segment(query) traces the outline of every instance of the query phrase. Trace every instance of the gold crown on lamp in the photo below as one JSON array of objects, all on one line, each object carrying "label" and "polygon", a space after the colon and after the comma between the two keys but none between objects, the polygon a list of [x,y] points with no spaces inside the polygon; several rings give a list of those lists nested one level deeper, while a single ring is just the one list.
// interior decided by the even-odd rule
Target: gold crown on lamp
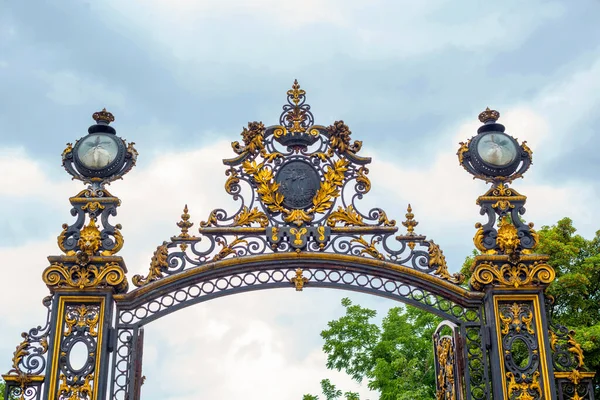
[{"label": "gold crown on lamp", "polygon": [[103,110],[98,112],[95,112],[92,117],[98,124],[100,121],[104,122],[109,123],[114,121],[114,117],[112,113],[106,111],[106,108],[103,108]]},{"label": "gold crown on lamp", "polygon": [[491,110],[488,106],[485,111],[481,112],[478,117],[481,122],[485,123],[489,121],[494,121],[494,122],[498,120],[500,116],[499,112],[495,110]]}]

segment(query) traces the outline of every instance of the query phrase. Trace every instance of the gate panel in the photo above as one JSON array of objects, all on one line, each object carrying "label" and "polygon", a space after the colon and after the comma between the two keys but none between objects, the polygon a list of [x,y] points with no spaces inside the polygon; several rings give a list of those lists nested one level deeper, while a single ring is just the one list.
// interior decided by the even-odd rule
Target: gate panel
[{"label": "gate panel", "polygon": [[458,327],[454,324],[448,321],[443,321],[437,328],[433,336],[434,355],[436,376],[436,400],[462,400],[465,398],[464,393],[464,378],[465,374],[464,361],[462,357],[463,351],[463,346]]}]

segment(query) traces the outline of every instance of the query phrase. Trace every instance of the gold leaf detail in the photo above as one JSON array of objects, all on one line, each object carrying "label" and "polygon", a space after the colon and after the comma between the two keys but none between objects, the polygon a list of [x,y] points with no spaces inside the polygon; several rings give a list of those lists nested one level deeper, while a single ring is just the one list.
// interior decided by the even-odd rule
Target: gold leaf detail
[{"label": "gold leaf detail", "polygon": [[463,274],[457,273],[452,275],[449,273],[445,257],[442,251],[438,245],[432,241],[430,241],[428,250],[429,254],[429,267],[437,267],[433,274],[440,277],[453,283],[459,284],[463,283],[465,278]]},{"label": "gold leaf detail", "polygon": [[335,226],[338,223],[342,223],[346,226],[365,226],[362,216],[356,211],[352,205],[350,205],[346,208],[338,207],[337,211],[332,212],[327,219],[327,225],[331,227]]},{"label": "gold leaf detail", "polygon": [[553,268],[545,263],[537,262],[532,265],[528,265],[524,263],[513,264],[507,263],[501,266],[485,263],[475,265],[473,274],[470,281],[472,287],[477,290],[481,290],[485,285],[494,284],[505,287],[512,287],[516,288],[533,284],[549,284],[555,279],[555,272]]},{"label": "gold leaf detail", "polygon": [[253,223],[258,223],[262,227],[266,227],[268,224],[268,217],[261,211],[256,207],[255,207],[250,211],[247,206],[244,206],[242,210],[236,215],[234,219],[233,226],[249,226]]},{"label": "gold leaf detail", "polygon": [[380,260],[384,260],[386,258],[376,249],[375,245],[380,241],[377,239],[373,238],[369,244],[361,235],[359,238],[351,239],[351,243],[355,242],[359,244],[362,249],[360,250],[360,254],[368,254],[373,257]]},{"label": "gold leaf detail", "polygon": [[224,240],[217,238],[216,242],[223,247],[213,258],[212,261],[218,261],[222,259],[235,252],[234,246],[235,246],[241,243],[247,243],[247,241],[237,237],[228,245]]},{"label": "gold leaf detail", "polygon": [[147,277],[144,277],[140,275],[133,275],[132,282],[136,287],[140,287],[156,280],[160,279],[164,276],[164,272],[168,270],[168,264],[167,260],[168,254],[168,249],[167,244],[165,241],[162,245],[158,246],[153,255],[150,265],[149,271]]}]

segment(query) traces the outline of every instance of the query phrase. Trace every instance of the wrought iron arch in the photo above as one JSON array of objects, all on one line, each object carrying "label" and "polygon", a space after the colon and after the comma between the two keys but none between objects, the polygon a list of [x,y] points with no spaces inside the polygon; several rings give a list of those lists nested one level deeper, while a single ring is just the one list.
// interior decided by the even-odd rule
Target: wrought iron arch
[{"label": "wrought iron arch", "polygon": [[[136,165],[137,150],[115,134],[113,115],[105,110],[94,114],[95,123],[75,145],[68,144],[62,156],[66,172],[90,186],[70,199],[75,223],[64,224],[57,243],[64,255],[48,257],[51,264],[41,274],[53,296],[43,300],[48,310],[48,323],[23,334],[23,341],[16,349],[6,381],[6,398],[57,400],[132,400],[140,397],[144,325],[172,312],[217,297],[270,288],[338,288],[381,296],[423,308],[446,319],[434,336],[438,400],[476,399],[565,400],[593,400],[592,373],[585,370],[583,351],[568,329],[551,323],[546,314],[545,288],[556,278],[547,256],[535,253],[539,237],[532,225],[521,221],[526,198],[507,185],[523,175],[531,165],[532,153],[525,141],[519,145],[497,121],[500,113],[488,109],[479,115],[482,125],[473,139],[461,144],[457,154],[460,164],[477,178],[493,183],[491,188],[476,200],[488,221],[478,224],[473,243],[480,252],[475,258],[468,287],[463,275],[450,273],[443,252],[435,242],[414,231],[418,224],[409,204],[401,230],[380,207],[362,213],[359,201],[372,189],[367,166],[371,160],[358,154],[363,143],[351,140],[351,130],[340,120],[326,127],[317,125],[299,83],[295,81],[288,94],[278,125],[266,127],[260,122],[251,122],[242,132],[242,143],[232,142],[235,157],[224,161],[226,168],[225,190],[239,204],[235,214],[222,209],[213,210],[194,235],[187,204],[178,223],[180,233],[157,247],[146,276],[136,275],[130,280],[136,288],[130,291],[124,261],[118,254],[124,243],[120,224],[111,223],[121,202],[105,188]],[[74,371],[70,358],[75,343],[86,345],[88,357],[83,368]],[[519,365],[512,360],[513,340],[521,340],[529,351],[527,366]]]}]

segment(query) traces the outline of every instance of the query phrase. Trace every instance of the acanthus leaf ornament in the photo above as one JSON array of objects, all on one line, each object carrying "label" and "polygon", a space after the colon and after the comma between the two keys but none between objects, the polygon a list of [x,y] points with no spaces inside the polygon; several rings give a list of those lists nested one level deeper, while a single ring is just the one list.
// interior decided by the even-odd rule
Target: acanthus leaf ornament
[{"label": "acanthus leaf ornament", "polygon": [[132,282],[136,287],[140,287],[159,279],[163,277],[165,272],[168,270],[168,251],[167,242],[163,242],[163,244],[157,247],[155,251],[151,260],[150,267],[148,275],[144,277],[140,275],[133,275]]}]

